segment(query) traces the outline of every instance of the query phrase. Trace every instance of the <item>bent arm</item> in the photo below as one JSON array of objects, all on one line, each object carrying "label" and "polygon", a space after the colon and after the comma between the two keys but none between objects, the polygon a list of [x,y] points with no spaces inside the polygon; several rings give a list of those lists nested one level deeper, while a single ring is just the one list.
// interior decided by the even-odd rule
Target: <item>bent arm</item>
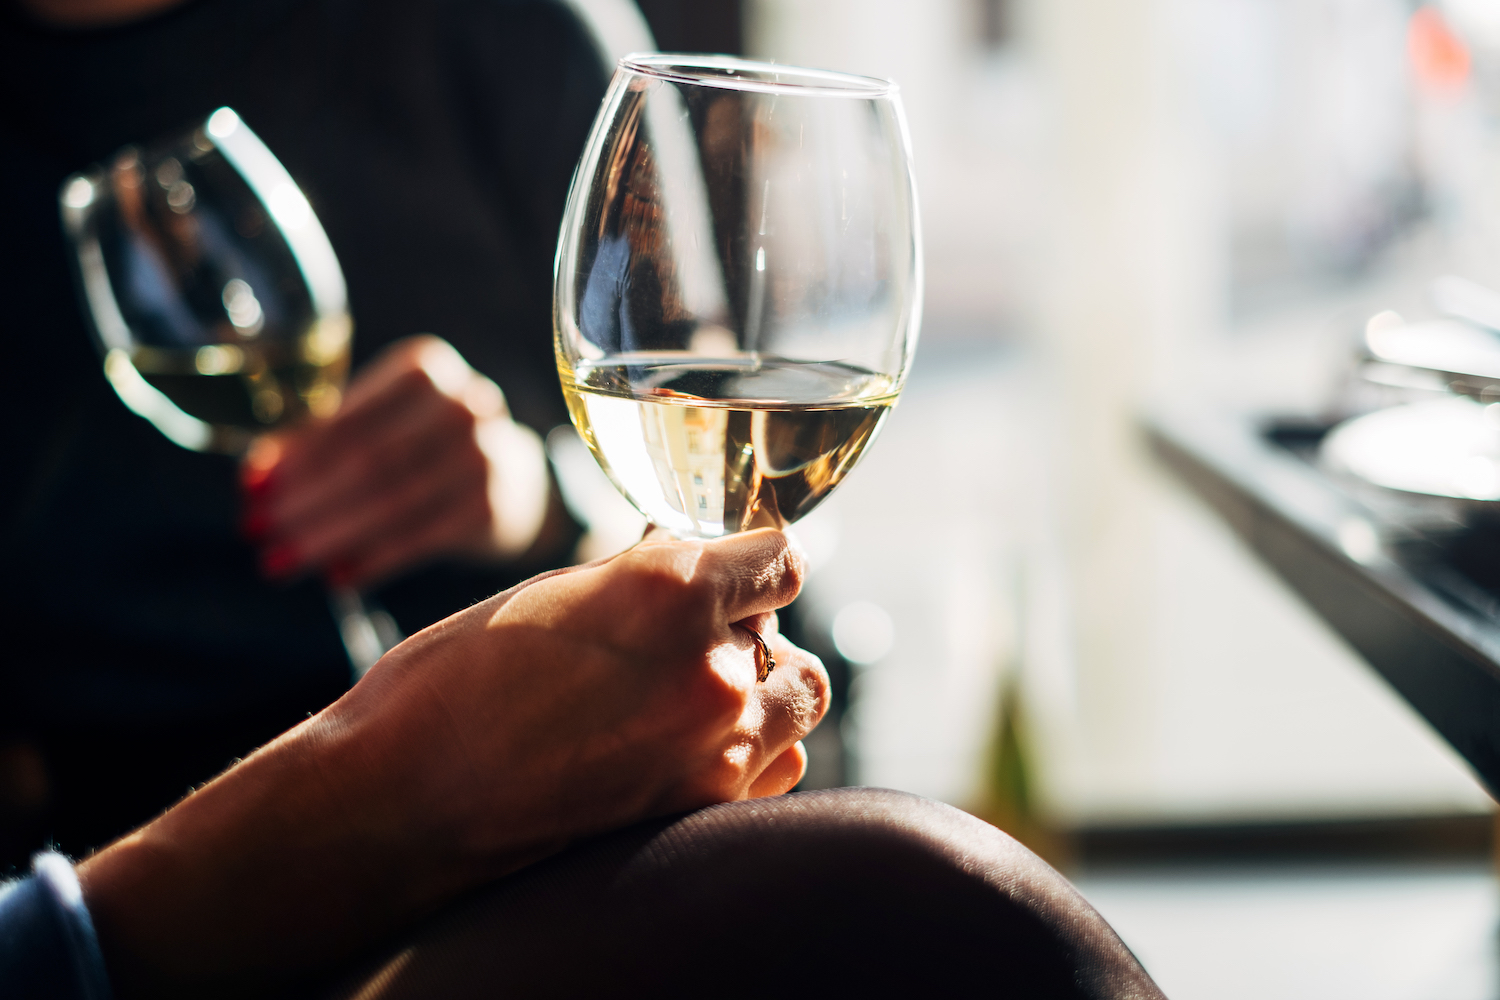
[{"label": "bent arm", "polygon": [[827,709],[827,679],[818,660],[774,636],[778,668],[758,685],[755,646],[736,621],[774,631],[774,609],[788,603],[800,585],[802,563],[779,532],[761,530],[708,543],[648,541],[604,564],[540,578],[440,622],[394,649],[344,698],[272,742],[147,825],[81,863],[77,872],[119,995],[258,994],[330,966],[430,911],[463,890],[516,870],[581,837],[713,803],[788,791],[800,778],[806,760],[799,742]]}]

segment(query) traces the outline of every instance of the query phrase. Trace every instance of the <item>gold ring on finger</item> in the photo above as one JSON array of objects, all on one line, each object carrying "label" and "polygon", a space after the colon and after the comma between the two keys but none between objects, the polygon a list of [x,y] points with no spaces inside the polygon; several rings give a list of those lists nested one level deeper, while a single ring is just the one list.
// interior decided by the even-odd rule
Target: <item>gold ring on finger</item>
[{"label": "gold ring on finger", "polygon": [[739,625],[751,635],[757,645],[757,683],[764,682],[776,666],[774,657],[768,644],[760,632],[747,626]]}]

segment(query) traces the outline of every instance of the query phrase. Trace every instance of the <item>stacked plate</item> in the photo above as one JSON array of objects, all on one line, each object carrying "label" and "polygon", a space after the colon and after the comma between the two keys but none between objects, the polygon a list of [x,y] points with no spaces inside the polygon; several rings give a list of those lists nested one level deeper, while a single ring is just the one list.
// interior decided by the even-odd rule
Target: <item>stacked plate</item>
[{"label": "stacked plate", "polygon": [[1378,314],[1365,327],[1360,375],[1366,382],[1396,390],[1408,401],[1347,420],[1325,436],[1320,452],[1326,466],[1377,486],[1406,493],[1487,502],[1500,502],[1500,331],[1500,294],[1461,278],[1447,277],[1433,283],[1433,299],[1447,318],[1408,323],[1393,313]]}]

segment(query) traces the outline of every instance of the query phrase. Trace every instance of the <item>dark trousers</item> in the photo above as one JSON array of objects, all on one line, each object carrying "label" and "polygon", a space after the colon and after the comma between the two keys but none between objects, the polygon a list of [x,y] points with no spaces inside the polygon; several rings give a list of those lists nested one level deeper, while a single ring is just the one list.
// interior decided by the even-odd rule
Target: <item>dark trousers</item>
[{"label": "dark trousers", "polygon": [[679,818],[645,824],[582,844],[479,891],[362,962],[322,996],[328,1000],[402,1000],[406,998],[740,996],[766,1000],[814,995],[1057,998],[1161,998],[1161,994],[1111,928],[1063,877],[1003,833],[953,808],[902,793],[873,789],[842,789],[715,806]]}]

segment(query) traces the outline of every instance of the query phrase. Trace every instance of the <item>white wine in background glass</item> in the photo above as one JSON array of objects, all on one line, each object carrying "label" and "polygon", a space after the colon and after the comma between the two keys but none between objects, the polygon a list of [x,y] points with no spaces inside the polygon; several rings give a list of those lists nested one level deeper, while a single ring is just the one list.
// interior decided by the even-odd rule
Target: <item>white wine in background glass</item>
[{"label": "white wine in background glass", "polygon": [[[177,444],[193,450],[243,455],[257,434],[294,425],[309,416],[329,416],[337,409],[348,370],[352,329],[343,274],[328,238],[301,191],[275,156],[231,108],[220,108],[195,128],[150,144],[126,146],[105,163],[66,179],[59,194],[63,226],[73,248],[82,299],[104,362],[105,374],[123,402]],[[330,602],[355,673],[360,674],[401,637],[385,611],[368,612],[361,594],[348,587],[331,587]]]},{"label": "white wine in background glass", "polygon": [[560,236],[554,287],[555,346],[562,386],[575,427],[618,489],[654,524],[681,537],[709,538],[761,526],[785,526],[810,512],[842,481],[874,439],[901,391],[916,346],[923,295],[920,234],[906,123],[895,84],[872,78],[715,56],[656,54],[621,59],[574,177]]}]

